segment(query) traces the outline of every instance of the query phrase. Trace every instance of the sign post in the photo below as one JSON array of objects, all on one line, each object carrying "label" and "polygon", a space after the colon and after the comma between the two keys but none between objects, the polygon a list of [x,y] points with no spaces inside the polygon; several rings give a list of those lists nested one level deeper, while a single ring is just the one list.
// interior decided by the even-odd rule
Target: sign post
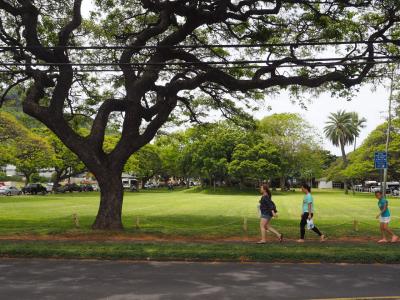
[{"label": "sign post", "polygon": [[383,181],[385,187],[383,191],[383,197],[386,197],[386,187],[388,171],[387,160],[387,155],[389,148],[390,137],[391,127],[391,119],[392,121],[391,112],[392,100],[393,96],[394,82],[394,75],[395,69],[392,70],[391,79],[390,94],[389,99],[388,118],[388,123],[386,141],[385,151],[386,153],[386,165],[384,169]]},{"label": "sign post", "polygon": [[386,194],[386,182],[384,179],[382,184],[382,176],[383,170],[387,170],[387,152],[375,152],[374,157],[374,165],[376,169],[380,169],[381,171],[381,191],[384,197]]}]

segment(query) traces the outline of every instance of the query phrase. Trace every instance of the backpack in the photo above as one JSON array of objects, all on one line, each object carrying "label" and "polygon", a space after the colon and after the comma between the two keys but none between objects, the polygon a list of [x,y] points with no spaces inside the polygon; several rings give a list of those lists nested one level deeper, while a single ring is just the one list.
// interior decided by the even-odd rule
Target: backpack
[{"label": "backpack", "polygon": [[272,205],[272,209],[276,214],[278,212],[276,206],[276,205],[271,198],[270,199]]}]

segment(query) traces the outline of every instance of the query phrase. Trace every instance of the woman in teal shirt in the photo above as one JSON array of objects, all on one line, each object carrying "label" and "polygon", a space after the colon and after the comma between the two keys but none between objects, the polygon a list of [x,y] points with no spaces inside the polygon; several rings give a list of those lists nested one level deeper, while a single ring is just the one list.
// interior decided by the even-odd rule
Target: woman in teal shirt
[{"label": "woman in teal shirt", "polygon": [[[302,186],[302,190],[305,194],[302,205],[302,212],[300,226],[300,239],[296,242],[302,243],[304,242],[305,234],[305,227],[307,224],[307,219],[308,221],[312,220],[312,219],[314,212],[314,207],[313,198],[311,194],[311,187],[307,184],[303,184]],[[325,236],[324,236],[316,226],[313,226],[312,229],[315,233],[319,235],[322,242],[326,240]]]},{"label": "woman in teal shirt", "polygon": [[376,216],[377,220],[378,218],[380,223],[380,228],[382,236],[382,239],[377,242],[380,243],[387,243],[386,234],[387,233],[392,236],[391,242],[397,242],[399,238],[389,229],[390,217],[390,211],[388,207],[388,203],[387,199],[383,197],[382,193],[380,191],[376,191],[378,192],[375,192],[375,196],[378,200],[378,206],[380,210],[380,213]]}]

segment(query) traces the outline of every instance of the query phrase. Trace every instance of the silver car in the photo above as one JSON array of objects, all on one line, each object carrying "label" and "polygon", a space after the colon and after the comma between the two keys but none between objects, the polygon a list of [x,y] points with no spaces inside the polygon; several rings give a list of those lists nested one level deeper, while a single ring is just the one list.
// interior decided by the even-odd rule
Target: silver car
[{"label": "silver car", "polygon": [[9,186],[2,186],[4,187],[0,187],[0,195],[4,195],[8,196],[15,195],[21,195],[22,191],[17,188],[12,186],[8,187]]}]

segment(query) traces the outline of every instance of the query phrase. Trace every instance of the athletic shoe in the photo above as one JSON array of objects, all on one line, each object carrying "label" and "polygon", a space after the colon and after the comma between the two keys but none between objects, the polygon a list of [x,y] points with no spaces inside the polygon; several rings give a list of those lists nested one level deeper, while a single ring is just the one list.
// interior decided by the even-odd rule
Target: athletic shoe
[{"label": "athletic shoe", "polygon": [[263,241],[261,240],[256,243],[257,244],[266,244],[266,241]]},{"label": "athletic shoe", "polygon": [[324,235],[321,235],[320,240],[321,242],[325,242],[327,239],[328,238]]},{"label": "athletic shoe", "polygon": [[385,239],[382,239],[377,242],[379,243],[385,243],[389,242]]},{"label": "athletic shoe", "polygon": [[299,239],[298,238],[297,243],[303,243],[306,241],[303,239]]},{"label": "athletic shoe", "polygon": [[395,235],[394,234],[391,240],[392,243],[394,243],[398,241],[399,239],[399,237]]}]

